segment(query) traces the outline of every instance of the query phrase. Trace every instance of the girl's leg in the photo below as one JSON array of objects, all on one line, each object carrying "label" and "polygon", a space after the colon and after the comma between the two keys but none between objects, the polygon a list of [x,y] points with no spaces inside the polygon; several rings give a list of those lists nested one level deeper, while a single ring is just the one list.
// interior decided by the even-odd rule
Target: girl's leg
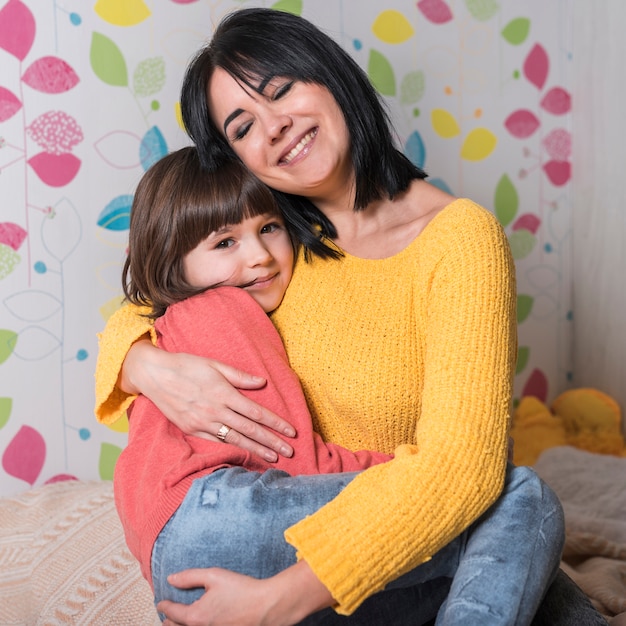
[{"label": "girl's leg", "polygon": [[350,473],[292,477],[282,471],[270,470],[262,474],[236,467],[220,470],[195,480],[180,507],[159,534],[152,551],[152,575],[156,601],[167,599],[188,604],[201,596],[204,590],[182,590],[170,586],[166,579],[169,574],[189,568],[220,567],[258,578],[270,577],[296,562],[295,549],[284,541],[284,530],[330,501],[355,477],[356,473]]},{"label": "girl's leg", "polygon": [[[295,549],[285,542],[283,535],[285,529],[330,501],[353,479],[356,473],[349,473],[291,477],[282,471],[270,470],[262,474],[230,467],[198,479],[192,485],[182,504],[158,536],[153,549],[151,562],[155,601],[167,599],[189,605],[204,593],[204,589],[183,590],[171,586],[167,581],[168,574],[190,568],[221,567],[259,578],[272,576],[296,562]],[[312,615],[302,623],[307,626],[382,626],[409,624],[416,626],[426,623],[435,616],[449,589],[449,578],[427,580],[422,584],[382,592],[366,600],[351,617],[338,616],[331,608]]]}]

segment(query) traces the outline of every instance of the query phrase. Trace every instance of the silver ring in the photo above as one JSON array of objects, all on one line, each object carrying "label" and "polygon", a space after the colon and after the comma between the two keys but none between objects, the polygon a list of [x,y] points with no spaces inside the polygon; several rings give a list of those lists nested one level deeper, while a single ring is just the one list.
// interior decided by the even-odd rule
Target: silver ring
[{"label": "silver ring", "polygon": [[225,439],[228,434],[231,430],[232,429],[225,425],[222,425],[219,429],[216,434],[217,438],[221,440],[221,441],[225,441]]}]

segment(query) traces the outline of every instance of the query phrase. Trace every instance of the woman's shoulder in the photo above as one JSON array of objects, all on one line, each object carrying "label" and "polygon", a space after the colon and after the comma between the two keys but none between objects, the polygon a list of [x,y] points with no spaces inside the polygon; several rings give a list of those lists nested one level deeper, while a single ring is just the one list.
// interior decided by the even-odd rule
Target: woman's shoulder
[{"label": "woman's shoulder", "polygon": [[429,222],[429,230],[441,230],[473,237],[480,232],[500,238],[503,234],[502,227],[494,214],[486,208],[469,198],[454,198],[437,212]]},{"label": "woman's shoulder", "polygon": [[479,224],[484,222],[489,223],[495,221],[495,217],[492,213],[476,202],[468,198],[455,196],[424,180],[415,181],[405,199],[410,207],[409,211],[413,216],[415,223],[420,225],[418,234],[427,229],[431,223],[437,223],[449,225],[466,223],[475,221]]}]

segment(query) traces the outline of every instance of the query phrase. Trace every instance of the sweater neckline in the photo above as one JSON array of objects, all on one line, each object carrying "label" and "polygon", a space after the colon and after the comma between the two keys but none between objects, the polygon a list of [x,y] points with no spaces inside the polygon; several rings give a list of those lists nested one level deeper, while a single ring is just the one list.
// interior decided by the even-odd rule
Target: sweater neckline
[{"label": "sweater neckline", "polygon": [[408,243],[406,247],[394,254],[388,257],[376,258],[371,259],[357,256],[349,253],[344,250],[332,240],[328,239],[327,243],[341,253],[343,260],[348,260],[354,263],[372,263],[398,260],[406,254],[409,254],[419,241],[422,241],[427,232],[432,230],[433,225],[440,221],[443,215],[448,213],[454,208],[456,204],[467,202],[467,198],[456,198],[435,215],[424,228],[412,241]]}]

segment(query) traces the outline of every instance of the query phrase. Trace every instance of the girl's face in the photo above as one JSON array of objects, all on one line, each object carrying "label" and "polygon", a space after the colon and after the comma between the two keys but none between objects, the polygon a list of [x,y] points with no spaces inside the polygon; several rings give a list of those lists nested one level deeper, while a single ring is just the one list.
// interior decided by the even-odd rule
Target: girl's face
[{"label": "girl's face", "polygon": [[246,219],[239,224],[229,225],[212,233],[195,248],[184,257],[183,264],[185,278],[190,285],[199,288],[221,285],[234,286],[244,288],[267,313],[273,311],[280,303],[291,278],[294,260],[293,247],[281,217],[273,214],[265,214]]},{"label": "girl's face", "polygon": [[260,94],[239,82],[224,70],[217,67],[209,83],[208,94],[209,110],[214,121],[241,160],[255,175],[269,186],[281,191],[323,200],[345,191],[351,179],[350,138],[342,112],[331,93],[323,86],[275,77],[265,84]]}]

